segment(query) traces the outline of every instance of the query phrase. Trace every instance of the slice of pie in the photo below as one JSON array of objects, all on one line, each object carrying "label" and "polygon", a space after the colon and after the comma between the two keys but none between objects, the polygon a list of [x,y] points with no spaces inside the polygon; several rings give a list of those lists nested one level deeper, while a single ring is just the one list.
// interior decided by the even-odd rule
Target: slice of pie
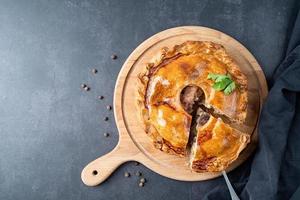
[{"label": "slice of pie", "polygon": [[[146,133],[151,137],[156,148],[166,152],[182,156],[188,156],[190,147],[194,136],[196,139],[193,145],[191,159],[191,166],[193,171],[218,171],[223,169],[236,159],[249,140],[248,136],[224,123],[221,118],[231,122],[244,123],[247,112],[247,77],[242,73],[237,65],[221,45],[212,42],[202,41],[187,41],[180,45],[177,45],[172,49],[163,48],[158,54],[149,64],[145,73],[141,74],[139,78],[141,82],[139,89],[139,97],[138,104],[141,111]],[[229,76],[239,86],[234,90],[228,95],[221,91],[214,89],[214,81],[208,78],[208,74],[219,74]],[[199,107],[203,107],[208,119],[209,119],[203,127],[197,123],[197,111]],[[210,136],[203,143],[203,128]],[[191,134],[195,128],[197,129],[197,134]],[[210,124],[211,130],[204,128]],[[221,143],[221,139],[224,144],[222,147]]]},{"label": "slice of pie", "polygon": [[192,145],[190,157],[190,163],[191,169],[197,172],[201,172],[210,171],[210,172],[219,171],[226,169],[229,164],[236,160],[239,154],[246,146],[250,139],[249,135],[241,132],[231,127],[223,122],[222,119],[213,117],[198,107],[196,119],[196,124],[193,128],[194,134],[196,134]]}]

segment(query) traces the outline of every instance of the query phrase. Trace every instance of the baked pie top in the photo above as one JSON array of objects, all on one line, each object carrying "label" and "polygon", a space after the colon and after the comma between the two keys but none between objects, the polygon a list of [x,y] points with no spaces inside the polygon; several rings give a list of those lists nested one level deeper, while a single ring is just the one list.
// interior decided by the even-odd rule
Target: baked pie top
[{"label": "baked pie top", "polygon": [[[232,157],[226,162],[219,162],[220,165],[226,166],[236,158],[249,141],[249,137],[242,140],[237,136],[245,135],[225,124],[222,120],[217,118],[223,117],[235,122],[243,123],[246,117],[247,101],[247,77],[242,73],[237,65],[221,45],[212,42],[202,41],[187,41],[180,45],[177,45],[171,50],[164,48],[149,64],[146,72],[140,75],[141,84],[139,88],[139,99],[138,104],[141,111],[147,134],[151,136],[155,146],[163,151],[183,156],[187,156],[187,149],[189,145],[189,138],[197,137],[202,133],[192,133],[191,128],[193,126],[193,115],[197,106],[200,104],[206,108],[207,112],[212,112],[216,117],[211,116],[207,123],[211,123],[211,119],[216,119],[216,123],[212,123],[215,128],[210,130],[210,135],[218,135],[222,134],[224,141],[228,141],[232,154],[237,155]],[[218,91],[213,88],[214,81],[207,78],[209,74],[226,74],[230,76],[238,86],[231,94],[227,95],[222,91]],[[192,163],[198,160],[211,158],[211,163],[219,157],[223,157],[227,155],[224,151],[220,151],[221,146],[216,145],[217,141],[212,137],[203,143],[199,142],[197,144],[201,146],[211,146],[215,143],[211,157],[201,157],[198,151],[192,159]],[[223,167],[213,169],[208,167],[204,171],[217,171]],[[237,134],[236,140],[230,139]],[[198,125],[197,130],[201,130]],[[196,172],[201,170],[194,169]],[[223,128],[217,128],[219,126]]]}]

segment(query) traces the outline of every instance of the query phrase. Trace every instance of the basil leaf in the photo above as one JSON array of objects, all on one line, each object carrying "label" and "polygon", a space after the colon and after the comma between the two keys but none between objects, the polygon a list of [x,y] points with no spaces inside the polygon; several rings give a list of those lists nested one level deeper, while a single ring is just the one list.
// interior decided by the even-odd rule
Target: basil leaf
[{"label": "basil leaf", "polygon": [[215,81],[218,77],[220,75],[217,74],[209,73],[207,79],[210,79]]},{"label": "basil leaf", "polygon": [[207,80],[208,79],[210,79],[215,81],[216,82],[220,82],[224,80],[225,79],[231,79],[230,76],[221,74],[217,74],[212,73],[208,74]]},{"label": "basil leaf", "polygon": [[226,80],[230,80],[231,82],[231,79],[226,75],[220,75],[216,78],[215,82],[221,82]]},{"label": "basil leaf", "polygon": [[207,79],[210,79],[214,81],[213,88],[218,91],[222,91],[223,90],[225,95],[229,95],[230,94],[236,89],[236,85],[234,81],[232,79],[230,74],[218,74],[210,73],[209,75],[208,73]]},{"label": "basil leaf", "polygon": [[213,88],[218,91],[224,90],[228,85],[232,83],[232,80],[231,79],[227,79],[227,78],[222,80],[218,82],[216,82],[214,83]]},{"label": "basil leaf", "polygon": [[224,90],[224,94],[227,95],[231,94],[235,89],[236,87],[236,85],[234,81],[232,81]]}]

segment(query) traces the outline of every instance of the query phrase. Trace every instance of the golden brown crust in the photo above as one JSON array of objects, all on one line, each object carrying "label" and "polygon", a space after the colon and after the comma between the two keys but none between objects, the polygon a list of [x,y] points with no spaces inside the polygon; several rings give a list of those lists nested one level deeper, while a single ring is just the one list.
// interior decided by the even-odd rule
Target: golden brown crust
[{"label": "golden brown crust", "polygon": [[[140,74],[139,78],[138,101],[139,110],[141,111],[141,116],[145,126],[145,130],[152,139],[156,148],[169,153],[180,155],[186,155],[186,149],[191,122],[191,116],[183,110],[178,100],[178,93],[186,86],[192,84],[199,86],[204,92],[206,97],[205,104],[208,107],[213,107],[217,113],[222,113],[234,121],[240,122],[244,122],[246,117],[247,101],[247,79],[233,60],[226,52],[223,46],[212,42],[202,41],[187,41],[182,44],[174,46],[172,49],[164,48],[151,60],[147,67],[145,72]],[[229,73],[238,85],[238,89],[226,97],[223,92],[214,91],[211,87],[213,83],[211,80],[207,80],[207,73]],[[196,161],[193,165],[204,166],[205,161]],[[173,127],[175,127],[177,133],[176,137],[172,136],[174,132]],[[178,116],[171,124],[171,116]],[[158,115],[164,115],[162,119],[158,119]],[[168,107],[159,107],[164,104]],[[213,159],[205,158],[209,160],[215,160]],[[163,121],[166,117],[168,120]],[[180,121],[185,123],[179,124]]]},{"label": "golden brown crust", "polygon": [[196,141],[193,145],[192,149],[192,153],[190,157],[190,164],[193,171],[200,172],[206,172],[204,171],[215,172],[224,170],[235,160],[236,160],[240,153],[246,146],[250,141],[250,136],[239,131],[235,129],[224,123],[221,119],[217,119],[211,116],[209,121],[203,126],[198,128],[198,132],[197,134]]},{"label": "golden brown crust", "polygon": [[163,138],[161,136],[153,125],[149,120],[149,117],[147,109],[146,109],[142,106],[140,100],[138,104],[138,107],[141,108],[140,116],[142,120],[144,123],[144,127],[145,131],[150,137],[155,147],[156,148],[167,153],[182,156],[186,156],[187,153],[186,148],[186,144],[180,147],[176,147],[174,146],[169,142]]}]

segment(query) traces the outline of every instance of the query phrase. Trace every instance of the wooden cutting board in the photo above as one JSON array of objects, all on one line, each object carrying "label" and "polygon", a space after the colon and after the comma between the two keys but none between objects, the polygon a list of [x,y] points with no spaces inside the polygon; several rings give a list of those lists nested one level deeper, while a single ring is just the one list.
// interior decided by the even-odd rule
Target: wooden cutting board
[{"label": "wooden cutting board", "polygon": [[252,135],[251,142],[247,147],[240,155],[238,159],[228,167],[227,171],[231,171],[245,161],[253,151],[257,143],[257,123],[262,103],[265,99],[268,91],[265,77],[262,70],[253,55],[241,44],[236,40],[229,36],[219,31],[204,27],[194,26],[184,26],[166,30],[152,36],[137,47],[131,54],[125,62],[120,72],[116,83],[114,95],[114,113],[119,133],[119,141],[116,147],[109,153],[94,160],[83,169],[81,176],[83,182],[89,186],[94,186],[99,184],[105,180],[120,165],[128,161],[138,161],[150,169],[159,174],[173,179],[185,181],[198,181],[210,179],[220,176],[222,173],[198,173],[192,172],[186,164],[187,158],[182,158],[164,153],[154,148],[150,139],[145,133],[142,124],[138,119],[139,113],[136,106],[137,82],[137,75],[146,68],[146,64],[161,48],[166,46],[172,48],[175,44],[180,44],[188,40],[208,41],[212,41],[223,45],[229,54],[233,57],[240,67],[243,73],[247,75],[249,86],[249,92],[248,97],[249,101],[247,118],[244,126],[238,128]]}]

